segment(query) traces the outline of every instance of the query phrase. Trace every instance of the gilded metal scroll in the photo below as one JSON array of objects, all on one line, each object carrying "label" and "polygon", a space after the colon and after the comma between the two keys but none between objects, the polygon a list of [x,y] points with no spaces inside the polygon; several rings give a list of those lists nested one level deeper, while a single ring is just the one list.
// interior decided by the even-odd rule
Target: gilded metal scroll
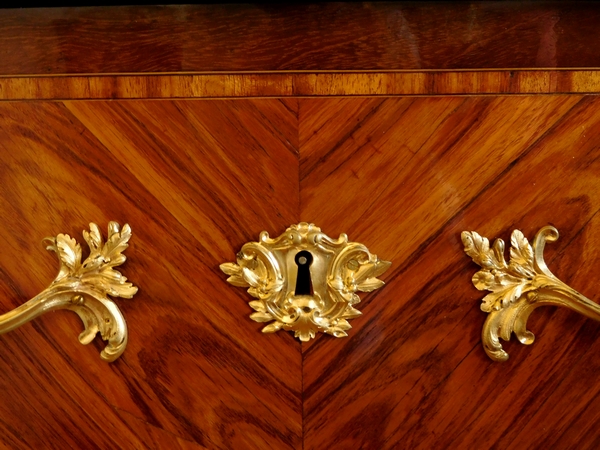
[{"label": "gilded metal scroll", "polygon": [[72,310],[78,314],[83,322],[85,329],[79,336],[79,341],[83,344],[91,343],[98,331],[107,344],[101,353],[101,358],[107,361],[115,361],[123,352],[127,344],[128,333],[125,321],[118,307],[108,296],[130,298],[137,292],[138,288],[132,285],[115,267],[124,263],[126,259],[123,253],[131,236],[131,228],[126,223],[121,230],[118,223],[110,222],[108,228],[108,239],[104,243],[97,224],[90,223],[90,232],[84,231],[83,236],[90,249],[90,255],[82,262],[82,248],[76,240],[65,234],[59,234],[54,238],[45,238],[49,243],[46,249],[57,253],[60,265],[58,274],[50,286],[26,303],[7,313],[0,316],[0,333],[6,333],[19,327],[47,312],[62,309]]},{"label": "gilded metal scroll", "polygon": [[477,289],[491,291],[482,300],[481,309],[488,314],[482,332],[482,339],[485,351],[492,360],[505,361],[509,358],[498,338],[508,341],[513,331],[521,343],[529,345],[534,342],[534,335],[526,329],[527,320],[534,309],[546,305],[563,306],[600,322],[600,306],[565,284],[552,274],[545,263],[543,253],[546,242],[555,242],[559,235],[557,229],[551,226],[545,226],[536,234],[532,247],[521,231],[514,230],[511,237],[510,259],[507,265],[504,255],[504,241],[498,238],[490,249],[489,240],[475,232],[462,232],[462,240],[465,252],[483,269],[473,275],[472,281]]},{"label": "gilded metal scroll", "polygon": [[348,320],[360,316],[361,312],[354,307],[361,301],[357,291],[370,292],[385,285],[378,277],[390,267],[390,262],[380,260],[362,244],[348,241],[347,235],[343,234],[336,240],[330,238],[313,224],[301,223],[291,226],[277,238],[271,239],[265,230],[260,234],[259,241],[246,243],[237,255],[237,263],[223,263],[219,268],[230,277],[226,280],[234,286],[249,287],[248,294],[257,299],[248,304],[256,311],[249,316],[256,322],[271,322],[261,330],[265,333],[272,333],[282,329],[291,331],[303,342],[315,337],[317,330],[338,337],[344,337],[351,326]]}]

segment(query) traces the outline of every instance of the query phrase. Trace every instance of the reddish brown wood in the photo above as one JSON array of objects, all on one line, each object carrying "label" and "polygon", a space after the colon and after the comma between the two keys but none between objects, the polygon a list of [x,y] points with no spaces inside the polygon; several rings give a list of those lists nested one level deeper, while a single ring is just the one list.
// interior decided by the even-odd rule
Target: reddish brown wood
[{"label": "reddish brown wood", "polygon": [[[65,312],[49,315],[0,338],[0,443],[9,448],[349,448],[598,448],[597,356],[600,325],[565,310],[541,309],[530,321],[538,340],[530,348],[514,342],[505,345],[512,358],[505,365],[490,361],[481,348],[480,333],[486,315],[477,309],[482,296],[469,281],[477,267],[464,256],[459,236],[464,229],[507,240],[513,227],[531,236],[544,224],[558,226],[562,239],[547,248],[547,262],[560,279],[592,298],[597,298],[599,174],[600,102],[593,94],[600,92],[599,59],[595,43],[600,13],[589,3],[532,2],[408,3],[389,2],[268,7],[241,5],[96,8],[0,11],[0,234],[0,310],[8,311],[43,289],[56,273],[55,260],[38,244],[43,237],[64,231],[78,237],[89,221],[131,223],[134,234],[123,271],[141,289],[133,300],[118,300],[129,325],[130,343],[123,357],[111,366],[98,359],[99,341],[86,348],[75,342],[82,325],[75,315]],[[233,260],[241,245],[265,229],[274,236],[300,220],[313,221],[332,237],[344,232],[394,265],[382,278],[389,285],[365,298],[347,339],[322,336],[302,346],[288,333],[260,334],[261,325],[249,320],[248,294],[227,284],[217,265]],[[510,68],[562,68],[566,70],[514,70]]]},{"label": "reddish brown wood", "polygon": [[[556,274],[578,290],[594,298],[600,241],[595,231],[600,195],[596,182],[600,120],[596,96],[556,95],[552,96],[477,96],[222,100],[7,102],[0,104],[2,248],[0,255],[0,302],[3,310],[10,310],[41,290],[55,274],[54,258],[37,245],[41,237],[63,231],[77,236],[90,220],[102,223],[115,219],[132,224],[134,235],[124,271],[142,290],[133,300],[119,301],[129,324],[131,339],[124,357],[111,366],[98,359],[98,348],[83,348],[75,342],[80,320],[67,313],[49,315],[0,338],[2,444],[23,449],[43,445],[208,448],[398,448],[578,446],[594,448],[598,439],[594,357],[599,325],[567,311],[541,310],[530,323],[539,340],[531,347],[507,343],[511,358],[507,364],[492,363],[483,353],[479,335],[485,316],[477,307],[482,296],[469,281],[476,268],[463,254],[458,234],[465,229],[505,238],[517,226],[529,236],[548,222],[558,227],[564,237],[548,249],[548,262]],[[395,265],[384,277],[389,286],[364,298],[348,339],[321,336],[301,348],[290,334],[261,335],[261,325],[249,321],[248,295],[227,285],[217,264],[231,260],[240,246],[265,228],[274,235],[299,220],[314,221],[333,237],[343,231]]]},{"label": "reddish brown wood", "polygon": [[600,326],[567,311],[548,308],[535,314],[530,327],[539,337],[530,348],[515,342],[506,345],[512,358],[504,365],[490,361],[481,347],[480,335],[485,315],[477,308],[483,295],[469,281],[476,268],[463,253],[459,232],[474,229],[487,236],[508,238],[511,230],[518,227],[531,237],[544,224],[554,224],[563,237],[547,249],[549,263],[556,274],[577,289],[597,298],[595,269],[600,263],[596,213],[600,210],[600,193],[597,182],[600,129],[599,101],[594,97],[562,96],[532,96],[528,97],[383,99],[307,99],[300,101],[301,219],[316,222],[330,235],[345,231],[354,240],[367,243],[372,251],[395,264],[384,277],[389,286],[368,296],[360,306],[364,316],[354,321],[350,335],[343,343],[323,336],[303,347],[304,425],[304,448],[536,448],[561,447],[595,448],[600,435],[594,429],[598,414],[595,355]]},{"label": "reddish brown wood", "polygon": [[[36,244],[41,237],[63,231],[77,236],[88,221],[127,220],[135,230],[124,273],[142,289],[133,300],[119,301],[129,324],[131,339],[124,357],[111,366],[98,359],[98,348],[83,348],[74,341],[81,326],[75,315],[53,313],[0,338],[1,391],[0,414],[3,445],[23,448],[62,443],[76,447],[103,447],[316,448],[549,447],[595,447],[597,418],[594,353],[600,326],[567,311],[541,310],[531,321],[539,340],[531,347],[507,343],[511,358],[507,364],[492,363],[483,353],[479,335],[485,316],[477,307],[482,296],[468,281],[477,268],[463,255],[458,233],[467,229],[506,239],[515,226],[530,236],[543,224],[554,224],[564,237],[548,249],[549,266],[567,283],[594,298],[600,241],[595,232],[600,195],[596,182],[600,120],[596,96],[567,95],[531,96],[476,96],[221,100],[5,102],[0,105],[2,248],[0,255],[0,301],[3,311],[13,308],[42,289],[54,275],[55,261]],[[364,298],[348,339],[321,336],[301,348],[290,334],[261,335],[261,325],[249,321],[248,295],[227,285],[218,267],[264,228],[274,235],[299,220],[314,221],[333,237],[343,231],[395,265],[384,277],[389,286]]]},{"label": "reddish brown wood", "polygon": [[99,359],[98,348],[84,348],[75,340],[81,328],[78,317],[67,312],[51,314],[0,338],[1,400],[0,405],[1,441],[6,447],[49,447],[69,446],[81,448],[202,446],[210,448],[299,448],[301,444],[301,346],[288,334],[258,342],[260,324],[252,322],[244,291],[229,288],[217,265],[233,259],[243,242],[256,238],[262,229],[281,229],[295,221],[298,211],[296,115],[292,105],[275,100],[180,102],[3,103],[0,107],[1,196],[0,304],[6,312],[43,289],[53,279],[56,262],[39,244],[44,236],[65,232],[78,237],[89,221],[105,224],[110,220],[130,223],[134,234],[123,271],[141,290],[132,300],[118,301],[129,325],[130,339],[125,355],[111,366]]},{"label": "reddish brown wood", "polygon": [[258,6],[233,4],[219,5],[0,10],[0,74],[18,74],[278,70],[353,70],[600,67],[596,31],[600,22],[600,13],[592,2],[458,2],[454,3],[410,2],[331,3],[323,5]]}]

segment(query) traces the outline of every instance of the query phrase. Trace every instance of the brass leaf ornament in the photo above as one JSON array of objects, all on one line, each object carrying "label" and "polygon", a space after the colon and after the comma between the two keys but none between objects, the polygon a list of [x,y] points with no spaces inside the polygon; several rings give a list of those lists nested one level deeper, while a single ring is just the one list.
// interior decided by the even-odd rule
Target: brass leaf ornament
[{"label": "brass leaf ornament", "polygon": [[256,311],[249,316],[253,321],[269,323],[261,330],[265,333],[272,333],[283,329],[294,332],[294,336],[305,342],[315,337],[318,330],[336,337],[345,337],[351,326],[348,320],[360,316],[361,312],[354,307],[361,301],[357,292],[370,292],[383,286],[384,282],[377,278],[391,266],[390,262],[380,260],[362,244],[349,241],[347,235],[343,234],[336,240],[330,238],[317,226],[303,222],[290,227],[277,238],[271,239],[265,230],[260,234],[259,241],[246,243],[237,255],[237,263],[223,263],[219,268],[230,277],[226,280],[234,286],[248,287],[248,292],[255,300],[249,302],[250,307]]},{"label": "brass leaf ornament", "polygon": [[60,264],[58,274],[50,286],[32,299],[12,311],[0,316],[0,334],[13,330],[47,312],[62,309],[72,310],[78,314],[83,322],[85,329],[78,338],[82,344],[89,344],[98,332],[107,343],[101,354],[101,358],[110,362],[116,360],[126,348],[128,335],[125,320],[116,304],[110,297],[132,298],[138,289],[131,283],[115,268],[125,262],[126,258],[123,253],[131,237],[131,228],[126,223],[121,230],[118,223],[110,222],[108,226],[108,239],[104,242],[97,224],[90,223],[90,231],[84,231],[83,236],[89,247],[90,254],[82,263],[82,248],[76,240],[65,234],[59,234],[55,237],[45,239],[48,243],[47,249],[56,253]]},{"label": "brass leaf ornament", "polygon": [[482,269],[473,275],[472,282],[477,289],[483,291],[491,291],[482,299],[481,310],[488,313],[482,332],[482,340],[485,350],[489,357],[495,361],[506,361],[509,356],[503,349],[499,337],[508,342],[513,331],[520,342],[528,345],[533,343],[535,337],[526,327],[528,318],[534,309],[546,305],[560,306],[568,308],[600,322],[600,306],[565,284],[552,274],[545,263],[543,253],[546,242],[555,242],[559,235],[557,229],[551,226],[545,226],[536,234],[532,246],[520,230],[514,230],[511,237],[510,258],[507,264],[504,254],[505,245],[502,239],[497,239],[491,248],[487,238],[481,236],[475,232],[463,232],[461,236],[465,252]]}]

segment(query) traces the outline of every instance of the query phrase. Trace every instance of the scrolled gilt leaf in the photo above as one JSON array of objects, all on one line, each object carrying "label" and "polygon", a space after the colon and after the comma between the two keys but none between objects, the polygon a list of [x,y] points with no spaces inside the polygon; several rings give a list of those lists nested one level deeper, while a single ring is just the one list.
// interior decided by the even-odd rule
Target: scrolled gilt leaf
[{"label": "scrolled gilt leaf", "polygon": [[121,265],[126,261],[126,256],[122,254],[118,254],[118,255],[113,256],[110,261],[111,262],[106,265],[106,267],[113,267]]},{"label": "scrolled gilt leaf", "polygon": [[96,252],[95,255],[90,254],[90,256],[83,262],[82,267],[82,272],[84,273],[97,271],[99,268],[105,264],[103,256],[98,252]]},{"label": "scrolled gilt leaf", "polygon": [[356,290],[359,290],[363,292],[370,292],[381,287],[386,283],[376,278],[382,274],[391,266],[391,262],[378,260],[375,255],[373,255],[371,261],[361,265],[355,276],[354,283]]},{"label": "scrolled gilt leaf", "polygon": [[360,303],[360,297],[356,294],[354,293],[349,296],[348,303],[349,305],[353,305],[359,303]]},{"label": "scrolled gilt leaf", "polygon": [[511,237],[510,261],[509,266],[509,270],[521,277],[528,278],[535,276],[534,259],[533,249],[532,248],[528,241],[520,230],[514,230]]},{"label": "scrolled gilt leaf", "polygon": [[326,333],[334,336],[335,337],[345,337],[349,335],[342,329],[338,327],[331,327],[326,330]]},{"label": "scrolled gilt leaf", "polygon": [[503,308],[506,308],[512,303],[519,299],[523,292],[523,284],[516,284],[503,291],[500,298]]},{"label": "scrolled gilt leaf", "polygon": [[136,294],[139,289],[129,282],[125,282],[126,278],[122,276],[121,281],[117,282],[100,282],[96,285],[101,286],[102,290],[108,294],[114,297],[128,298],[132,298]]},{"label": "scrolled gilt leaf", "polygon": [[219,267],[225,274],[230,275],[227,282],[235,286],[241,287],[245,287],[249,286],[249,285],[242,275],[242,267],[237,264],[233,263],[222,263]]},{"label": "scrolled gilt leaf", "polygon": [[234,263],[224,263],[219,266],[221,270],[222,271],[226,274],[232,276],[236,276],[240,275],[241,271],[241,267],[238,265]]},{"label": "scrolled gilt leaf", "polygon": [[260,293],[258,289],[254,287],[250,287],[247,291],[250,295],[256,298],[260,298],[261,297]]},{"label": "scrolled gilt leaf", "polygon": [[361,265],[356,276],[356,280],[363,280],[369,278],[375,278],[381,275],[391,266],[391,262],[379,260],[376,256],[373,255],[373,261],[361,264]]},{"label": "scrolled gilt leaf", "polygon": [[256,311],[263,312],[267,311],[266,310],[266,308],[263,302],[259,301],[250,301],[249,304],[250,307]]},{"label": "scrolled gilt leaf", "polygon": [[282,280],[274,280],[270,285],[270,291],[274,293],[277,292],[281,291],[281,290],[285,284],[286,283]]},{"label": "scrolled gilt leaf", "polygon": [[89,223],[90,232],[83,230],[83,236],[88,245],[90,249],[90,255],[97,253],[102,249],[103,243],[99,227],[94,223]]},{"label": "scrolled gilt leaf", "polygon": [[503,254],[504,246],[504,242],[500,239],[497,240],[492,249],[490,249],[489,240],[475,232],[462,232],[461,237],[464,246],[464,250],[466,254],[472,258],[475,263],[486,269],[490,269],[502,270],[508,268]]},{"label": "scrolled gilt leaf", "polygon": [[109,238],[115,234],[119,233],[119,225],[118,223],[114,221],[110,221],[108,225],[108,238]]},{"label": "scrolled gilt leaf", "polygon": [[86,273],[81,276],[81,280],[93,284],[101,289],[105,293],[114,297],[131,298],[139,290],[132,283],[128,282],[126,277],[116,270],[110,267],[103,267],[101,270],[95,273]]},{"label": "scrolled gilt leaf", "polygon": [[261,331],[264,333],[273,333],[280,330],[285,325],[281,322],[276,321],[264,327]]},{"label": "scrolled gilt leaf", "polygon": [[125,224],[119,232],[119,225],[115,222],[109,222],[109,236],[101,251],[102,254],[106,263],[111,266],[115,266],[121,264],[121,259],[118,258],[125,249],[128,248],[128,242],[131,237],[131,229],[128,224]]},{"label": "scrolled gilt leaf", "polygon": [[[308,341],[316,336],[316,330],[314,329],[302,328],[294,331],[294,336],[298,338],[303,342],[308,342]],[[346,336],[348,335],[343,332],[340,332],[345,334],[334,335],[334,336],[339,337]],[[329,333],[331,330],[327,330],[325,331]]]},{"label": "scrolled gilt leaf", "polygon": [[502,267],[502,268],[506,267],[506,264],[504,254],[505,247],[504,242],[502,239],[496,239],[496,240],[493,245],[493,252],[495,261],[497,261]]},{"label": "scrolled gilt leaf", "polygon": [[59,234],[53,238],[45,238],[49,243],[46,248],[56,253],[60,263],[58,275],[46,289],[17,310],[15,315],[10,314],[11,320],[0,325],[0,333],[14,329],[14,323],[23,324],[45,312],[60,309],[68,309],[77,312],[84,324],[85,329],[78,338],[84,344],[91,342],[98,332],[108,343],[100,355],[106,361],[113,361],[121,355],[127,344],[127,329],[125,321],[117,305],[107,296],[130,298],[139,290],[113,267],[122,264],[126,258],[122,253],[131,235],[130,227],[125,225],[123,235],[119,231],[119,225],[113,221],[109,227],[109,233],[113,238],[113,245],[107,254],[113,259],[106,261],[103,253],[105,246],[97,226],[91,223],[89,232],[84,231],[82,235],[90,248],[90,255],[82,264],[82,249],[78,242],[66,234]]},{"label": "scrolled gilt leaf", "polygon": [[117,296],[117,295],[122,298],[131,298],[137,293],[138,289],[138,288],[131,283],[127,282],[116,288],[113,287],[114,291],[113,290],[114,294],[110,294],[110,295]]},{"label": "scrolled gilt leaf", "polygon": [[506,308],[520,298],[523,293],[531,290],[530,277],[535,275],[533,267],[533,251],[527,240],[520,231],[515,230],[511,236],[510,265],[506,264],[504,257],[504,242],[500,239],[496,240],[491,250],[488,239],[474,232],[463,232],[461,236],[466,252],[482,269],[473,275],[472,281],[477,290],[487,290],[492,292],[483,298],[481,307],[483,311],[489,312]]},{"label": "scrolled gilt leaf", "polygon": [[490,293],[483,298],[481,307],[482,311],[489,312],[493,310],[498,310],[509,307],[511,303],[515,303],[525,292],[535,289],[526,283],[516,283],[518,284],[513,284],[506,287],[502,290]]},{"label": "scrolled gilt leaf", "polygon": [[501,307],[501,294],[493,292],[492,293],[485,295],[480,306],[481,310],[488,313],[494,310],[499,310]]},{"label": "scrolled gilt leaf", "polygon": [[55,283],[69,276],[72,271],[63,263],[59,256],[59,251],[57,247],[57,241],[56,237],[47,237],[42,241],[50,243],[46,246],[46,250],[56,253],[59,260],[60,265],[59,267],[59,271],[54,281]]},{"label": "scrolled gilt leaf", "polygon": [[257,322],[267,322],[275,319],[274,318],[270,313],[266,312],[256,312],[251,314],[250,317],[253,320]]},{"label": "scrolled gilt leaf", "polygon": [[346,331],[352,328],[349,322],[345,319],[341,318],[336,320],[329,328],[326,332],[336,337],[343,337],[347,336]]},{"label": "scrolled gilt leaf", "polygon": [[81,264],[81,259],[82,253],[80,245],[76,241],[75,239],[65,234],[59,234],[56,238],[55,245],[56,251],[61,262],[63,264],[74,274],[79,268]]},{"label": "scrolled gilt leaf", "polygon": [[498,310],[509,307],[510,304],[515,302],[526,292],[536,289],[531,283],[525,282],[520,282],[518,283],[513,283],[505,285],[498,289],[497,285],[492,289],[485,288],[480,290],[489,290],[493,292],[483,297],[481,307],[482,311],[489,312],[493,310]]},{"label": "scrolled gilt leaf", "polygon": [[247,287],[248,283],[240,276],[232,276],[227,279],[227,282],[235,286],[242,287]]},{"label": "scrolled gilt leaf", "polygon": [[362,315],[362,312],[354,308],[350,305],[348,305],[345,310],[342,316],[343,318],[350,319],[358,317]]},{"label": "scrolled gilt leaf", "polygon": [[370,292],[377,289],[381,287],[385,284],[384,282],[378,279],[373,277],[366,280],[357,285],[357,289],[360,291],[365,292]]},{"label": "scrolled gilt leaf", "polygon": [[352,327],[349,322],[345,319],[341,318],[343,319],[338,319],[337,322],[336,327],[340,328],[342,330],[347,330],[352,328]]}]

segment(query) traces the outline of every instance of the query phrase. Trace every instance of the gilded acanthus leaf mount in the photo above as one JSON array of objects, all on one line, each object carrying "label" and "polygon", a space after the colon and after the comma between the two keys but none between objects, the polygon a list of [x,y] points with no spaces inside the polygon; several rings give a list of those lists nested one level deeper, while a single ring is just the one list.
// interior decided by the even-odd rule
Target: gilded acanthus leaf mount
[{"label": "gilded acanthus leaf mount", "polygon": [[289,227],[285,232],[273,240],[265,230],[261,233],[258,242],[247,242],[237,255],[237,262],[220,264],[221,270],[229,276],[227,281],[234,286],[248,287],[248,292],[254,299],[248,304],[256,311],[249,316],[254,321],[268,323],[261,331],[271,333],[284,329],[292,332],[302,341],[309,341],[319,331],[338,337],[345,337],[351,326],[348,320],[362,315],[355,306],[361,301],[357,292],[370,292],[383,286],[384,282],[377,278],[391,266],[390,262],[380,260],[362,244],[349,241],[346,234],[341,234],[338,239],[331,239],[317,226],[303,222]]},{"label": "gilded acanthus leaf mount", "polygon": [[0,316],[0,334],[13,330],[47,312],[62,309],[72,310],[78,314],[83,322],[85,329],[78,338],[82,344],[89,344],[98,332],[107,343],[101,354],[102,360],[113,361],[121,355],[126,348],[128,335],[126,323],[118,307],[108,296],[127,298],[132,298],[138,289],[134,286],[115,268],[125,262],[126,258],[124,252],[131,237],[131,228],[126,223],[121,230],[118,223],[110,222],[108,226],[108,239],[104,242],[97,224],[90,223],[90,231],[84,231],[83,236],[90,249],[89,255],[82,263],[82,248],[76,240],[65,234],[59,234],[55,237],[45,239],[48,243],[47,249],[56,253],[60,264],[58,274],[50,286],[26,303],[7,313]]},{"label": "gilded acanthus leaf mount", "polygon": [[473,285],[479,290],[491,292],[482,299],[481,309],[488,314],[482,332],[482,341],[486,352],[490,358],[496,361],[505,361],[509,358],[498,338],[508,341],[513,331],[522,344],[533,344],[534,336],[526,327],[528,318],[534,309],[546,305],[563,306],[600,322],[600,306],[567,285],[550,272],[544,260],[543,252],[546,242],[556,241],[559,235],[557,229],[551,226],[545,226],[537,233],[532,246],[521,231],[514,230],[511,237],[510,260],[506,262],[504,254],[504,241],[498,238],[491,247],[488,239],[475,232],[463,232],[461,236],[465,253],[482,268],[472,278]]}]

